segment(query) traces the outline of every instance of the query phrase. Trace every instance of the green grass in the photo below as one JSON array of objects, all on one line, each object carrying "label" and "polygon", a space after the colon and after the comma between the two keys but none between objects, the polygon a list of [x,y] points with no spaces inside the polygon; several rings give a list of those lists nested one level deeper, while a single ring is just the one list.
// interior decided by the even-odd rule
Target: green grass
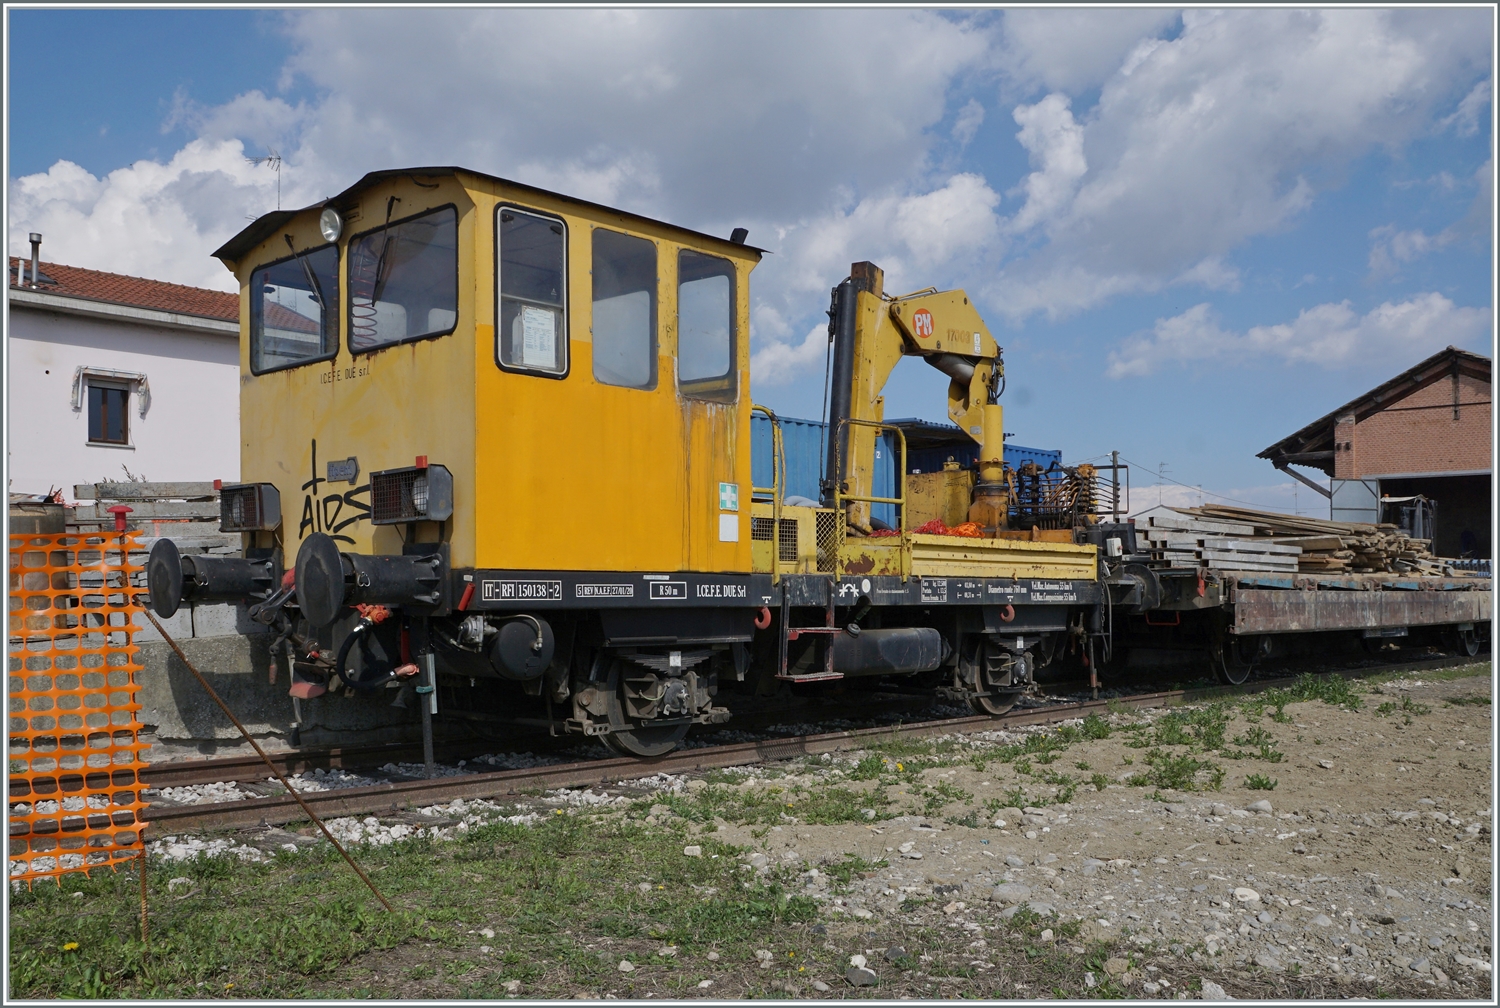
[{"label": "green grass", "polygon": [[1260,717],[1267,707],[1271,708],[1273,720],[1288,721],[1283,708],[1291,703],[1317,701],[1355,711],[1362,707],[1363,702],[1354,682],[1339,675],[1321,676],[1304,672],[1289,686],[1268,690],[1242,701],[1239,707],[1249,716]]},{"label": "green grass", "polygon": [[858,790],[842,787],[810,788],[802,784],[789,788],[774,787],[758,790],[745,790],[711,785],[696,792],[658,796],[635,803],[634,811],[642,816],[651,805],[664,804],[673,814],[691,822],[708,823],[719,817],[727,822],[746,825],[774,825],[795,820],[800,823],[826,825],[890,818],[894,813],[888,811],[891,802],[881,789]]},{"label": "green grass", "polygon": [[[816,914],[814,901],[788,889],[791,869],[751,874],[740,867],[739,849],[699,836],[704,857],[683,857],[685,831],[644,826],[627,818],[572,815],[547,819],[531,827],[499,824],[476,827],[452,843],[418,840],[356,850],[357,857],[397,910],[386,913],[331,849],[324,847],[255,864],[218,858],[151,866],[149,952],[138,939],[139,879],[129,871],[64,876],[60,886],[45,881],[13,894],[11,909],[12,998],[300,998],[324,996],[322,985],[357,961],[392,977],[495,986],[504,979],[550,976],[556,984],[594,984],[611,972],[564,934],[590,934],[676,945],[686,953],[714,948],[742,956]],[[479,958],[474,930],[487,925],[497,930],[497,959]],[[882,865],[851,857],[828,869],[836,877]],[[197,894],[167,893],[167,880],[187,876]],[[342,997],[360,985],[341,986]]]},{"label": "green grass", "polygon": [[1197,759],[1189,754],[1171,754],[1154,749],[1145,754],[1144,759],[1149,769],[1132,776],[1128,782],[1131,786],[1141,787],[1150,786],[1183,791],[1220,790],[1224,776],[1224,770],[1211,762]]},{"label": "green grass", "polygon": [[1283,762],[1284,753],[1275,748],[1277,740],[1268,732],[1258,725],[1235,737],[1233,741],[1235,745],[1255,747],[1253,751],[1231,749],[1226,747],[1220,750],[1222,756],[1232,759],[1258,759],[1273,763]]},{"label": "green grass", "polygon": [[1252,774],[1245,777],[1244,781],[1244,785],[1247,789],[1254,790],[1274,790],[1279,782],[1264,775],[1258,774]]},{"label": "green grass", "polygon": [[1446,702],[1446,706],[1491,705],[1491,700],[1490,696],[1474,695],[1451,698]]},{"label": "green grass", "polygon": [[1063,804],[1071,801],[1080,783],[1079,781],[1067,774],[1049,772],[1040,777],[1044,782],[1059,789],[1050,799],[1050,803]]},{"label": "green grass", "polygon": [[1402,698],[1401,703],[1389,702],[1380,704],[1376,709],[1375,713],[1379,716],[1388,716],[1399,714],[1404,716],[1406,723],[1411,724],[1411,716],[1418,716],[1427,714],[1431,712],[1431,707],[1423,704],[1416,703],[1408,696]]},{"label": "green grass", "polygon": [[1491,661],[1477,661],[1473,664],[1437,669],[1423,670],[1419,673],[1407,671],[1376,673],[1365,677],[1364,681],[1371,684],[1393,681],[1418,675],[1423,680],[1428,682],[1451,681],[1482,676],[1488,678],[1492,674]]},{"label": "green grass", "polygon": [[862,874],[875,871],[888,866],[888,862],[884,860],[868,860],[854,853],[844,853],[842,861],[824,866],[823,870],[842,884],[848,884],[856,874]]}]

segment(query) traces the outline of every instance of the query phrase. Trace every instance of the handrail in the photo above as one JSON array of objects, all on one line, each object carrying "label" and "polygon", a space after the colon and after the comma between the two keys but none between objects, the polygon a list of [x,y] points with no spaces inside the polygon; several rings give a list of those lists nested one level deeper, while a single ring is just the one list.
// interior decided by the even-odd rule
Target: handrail
[{"label": "handrail", "polygon": [[[899,515],[898,519],[901,545],[901,576],[904,582],[910,575],[910,554],[907,536],[907,514],[905,488],[905,480],[907,465],[907,447],[904,432],[896,426],[879,422],[852,418],[845,418],[840,421],[835,437],[837,470],[835,476],[843,472],[842,459],[838,454],[838,448],[843,442],[842,434],[844,425],[866,426],[879,431],[893,431],[897,433],[900,444],[900,461],[897,473],[897,485],[901,492],[899,497],[882,497],[847,494],[843,492],[843,481],[836,479],[834,486],[834,504],[836,512],[843,513],[845,501],[899,504]],[[835,555],[835,575],[841,576],[841,556]]]},{"label": "handrail", "polygon": [[773,474],[772,486],[768,488],[754,486],[752,476],[751,497],[752,511],[755,494],[768,492],[772,495],[773,515],[772,559],[772,586],[779,585],[781,556],[780,545],[782,496],[785,465],[783,437],[778,418],[768,407],[751,404],[752,413],[758,411],[766,415],[771,424],[773,447]]}]

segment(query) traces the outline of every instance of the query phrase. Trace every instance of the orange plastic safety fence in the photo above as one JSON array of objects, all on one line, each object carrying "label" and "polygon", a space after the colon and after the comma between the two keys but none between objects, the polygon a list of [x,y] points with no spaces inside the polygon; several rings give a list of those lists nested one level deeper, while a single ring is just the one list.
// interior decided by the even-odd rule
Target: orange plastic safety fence
[{"label": "orange plastic safety fence", "polygon": [[10,535],[9,626],[9,877],[30,880],[101,867],[139,856],[143,848],[139,770],[143,768],[136,697],[140,667],[132,639],[141,564],[131,564],[135,533],[104,532],[85,534]]}]

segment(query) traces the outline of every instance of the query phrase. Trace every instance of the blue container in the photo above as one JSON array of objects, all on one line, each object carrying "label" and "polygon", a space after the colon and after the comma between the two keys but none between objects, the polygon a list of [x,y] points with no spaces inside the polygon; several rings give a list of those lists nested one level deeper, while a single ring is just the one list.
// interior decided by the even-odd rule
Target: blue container
[{"label": "blue container", "polygon": [[[799,496],[819,501],[822,465],[826,444],[822,441],[825,424],[820,422],[780,417],[787,472],[784,478],[784,497]],[[752,414],[752,477],[754,486],[770,488],[773,481],[773,444],[771,423],[763,414]]]},{"label": "blue container", "polygon": [[[819,485],[827,449],[823,422],[780,417],[786,461],[785,495],[820,499]],[[891,422],[913,426],[908,436],[907,473],[939,472],[950,457],[967,468],[978,460],[978,446],[955,426],[905,419]],[[752,474],[755,486],[770,487],[772,480],[772,441],[770,420],[756,413],[752,417]],[[895,496],[895,474],[901,447],[894,433],[887,432],[877,440],[874,470],[874,496]],[[1006,444],[1003,459],[1014,470],[1026,462],[1035,462],[1044,469],[1061,464],[1062,452]],[[897,521],[895,505],[879,504],[872,506],[872,516],[894,527]],[[933,439],[950,442],[932,446]],[[926,447],[911,447],[913,440]]]}]

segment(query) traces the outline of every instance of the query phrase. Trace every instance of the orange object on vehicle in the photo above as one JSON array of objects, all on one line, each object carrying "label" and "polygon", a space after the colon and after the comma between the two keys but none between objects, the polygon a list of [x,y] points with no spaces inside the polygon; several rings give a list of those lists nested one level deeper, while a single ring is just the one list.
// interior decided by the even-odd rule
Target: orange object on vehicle
[{"label": "orange object on vehicle", "polygon": [[966,522],[947,530],[946,534],[956,536],[979,538],[983,538],[983,532],[982,528],[978,523],[972,522]]}]

